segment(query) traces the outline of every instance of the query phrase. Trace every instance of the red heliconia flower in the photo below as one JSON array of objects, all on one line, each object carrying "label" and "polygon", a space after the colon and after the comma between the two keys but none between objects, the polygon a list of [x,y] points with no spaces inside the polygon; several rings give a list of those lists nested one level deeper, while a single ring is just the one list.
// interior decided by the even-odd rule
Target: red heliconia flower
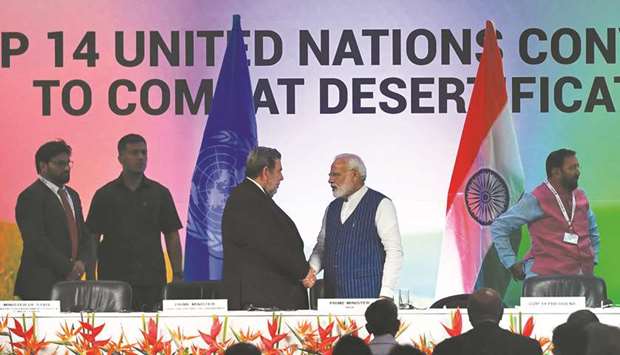
[{"label": "red heliconia flower", "polygon": [[173,352],[172,349],[171,341],[166,341],[168,342],[164,342],[163,353],[165,355],[172,355]]},{"label": "red heliconia flower", "polygon": [[153,319],[149,319],[146,331],[142,330],[141,331],[143,338],[139,343],[139,350],[147,354],[152,355],[157,354],[163,350],[166,343],[162,341],[162,337],[158,337],[158,325]]},{"label": "red heliconia flower", "polygon": [[27,331],[25,331],[21,323],[16,319],[14,319],[14,328],[9,328],[10,331],[14,334],[18,336],[23,339],[29,339],[33,336],[34,332],[34,322],[30,329]]},{"label": "red heliconia flower", "polygon": [[534,327],[534,321],[532,316],[530,316],[526,322],[526,323],[523,328],[522,333],[523,337],[524,336],[530,337],[532,335]]},{"label": "red heliconia flower", "polygon": [[11,345],[16,348],[16,352],[19,354],[36,354],[49,344],[44,339],[40,340],[36,339],[34,319],[33,320],[33,325],[27,330],[25,330],[21,323],[14,318],[14,328],[9,328],[10,332],[19,337],[22,338],[22,341],[18,342],[11,341]]},{"label": "red heliconia flower", "polygon": [[457,308],[455,312],[453,314],[451,320],[451,328],[448,327],[442,323],[442,325],[448,334],[452,337],[460,335],[462,331],[462,318],[461,313],[459,308]]},{"label": "red heliconia flower", "polygon": [[79,334],[90,344],[94,347],[100,348],[106,345],[109,341],[109,339],[105,340],[96,340],[96,337],[100,334],[104,327],[105,323],[100,325],[96,327],[86,322],[81,322],[80,320],[81,328]]},{"label": "red heliconia flower", "polygon": [[209,348],[205,350],[203,349],[199,349],[199,355],[206,354],[223,354],[226,348],[232,343],[232,339],[224,340],[218,343],[217,338],[222,330],[223,326],[218,317],[213,316],[213,321],[209,334],[204,333],[199,330],[199,335],[208,346]]},{"label": "red heliconia flower", "polygon": [[199,333],[204,342],[208,345],[210,350],[208,351],[212,352],[218,349],[218,344],[217,340],[210,335],[199,331]]},{"label": "red heliconia flower", "polygon": [[152,348],[155,353],[160,351],[163,347],[163,343],[161,342],[162,338],[157,336],[157,329],[153,332],[149,326],[149,330],[145,335],[146,344]]},{"label": "red heliconia flower", "polygon": [[322,340],[321,341],[319,344],[319,349],[326,349],[332,347],[334,344],[339,338],[338,336],[331,336],[333,337],[328,337]]},{"label": "red heliconia flower", "polygon": [[272,338],[278,333],[278,328],[279,324],[278,319],[277,317],[274,317],[273,322],[267,321],[268,325],[268,329],[269,333]]},{"label": "red heliconia flower", "polygon": [[332,331],[334,326],[334,322],[332,321],[324,328],[323,329],[319,323],[319,325],[318,329],[320,338],[322,340],[324,340],[331,336]]},{"label": "red heliconia flower", "polygon": [[267,323],[268,331],[271,339],[269,339],[261,335],[260,338],[262,345],[262,349],[263,353],[271,354],[272,353],[277,354],[281,353],[279,349],[276,349],[279,342],[286,338],[288,335],[288,333],[283,333],[279,334],[280,317],[274,316],[270,322],[269,319]]},{"label": "red heliconia flower", "polygon": [[110,339],[102,340],[97,340],[97,337],[102,331],[106,324],[104,323],[98,326],[94,326],[94,325],[87,322],[80,321],[80,326],[78,329],[78,338],[75,345],[76,349],[80,353],[84,353],[88,355],[99,355],[103,353],[104,347],[108,344]]},{"label": "red heliconia flower", "polygon": [[311,350],[319,353],[325,355],[331,354],[334,343],[340,338],[337,336],[331,336],[331,330],[329,326],[324,329],[319,326],[319,339],[314,338],[308,339],[307,344],[308,348]]},{"label": "red heliconia flower", "polygon": [[279,344],[278,343],[286,338],[288,334],[286,333],[282,333],[284,334],[276,334],[270,341],[275,345]]},{"label": "red heliconia flower", "polygon": [[213,317],[213,322],[210,329],[209,334],[204,333],[200,331],[199,332],[200,335],[204,342],[211,348],[217,348],[218,346],[217,337],[221,331],[222,329],[222,323],[220,322],[218,317]]},{"label": "red heliconia flower", "polygon": [[219,319],[218,317],[213,317],[213,322],[210,331],[210,335],[214,338],[216,338],[218,336],[222,329],[222,324]]},{"label": "red heliconia flower", "polygon": [[[331,355],[333,346],[333,345],[340,336],[331,336],[335,322],[331,321],[325,328],[321,327],[320,322],[318,322],[318,328],[313,329],[311,324],[306,321],[299,323],[296,329],[289,327],[300,343],[300,347],[293,349],[290,347],[286,348],[282,353],[287,354],[296,351],[301,351],[301,353]],[[338,322],[339,329],[342,327],[348,328],[344,322]]]},{"label": "red heliconia flower", "polygon": [[260,338],[262,344],[261,349],[263,352],[267,352],[273,350],[274,348],[274,343],[269,339],[268,339],[261,335]]}]

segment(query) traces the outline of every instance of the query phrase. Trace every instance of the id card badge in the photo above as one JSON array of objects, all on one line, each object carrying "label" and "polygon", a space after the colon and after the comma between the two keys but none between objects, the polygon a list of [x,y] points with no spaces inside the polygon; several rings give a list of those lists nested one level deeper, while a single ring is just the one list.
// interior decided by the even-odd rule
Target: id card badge
[{"label": "id card badge", "polygon": [[578,243],[579,236],[577,234],[568,232],[565,232],[564,235],[563,241],[569,244],[577,245]]}]

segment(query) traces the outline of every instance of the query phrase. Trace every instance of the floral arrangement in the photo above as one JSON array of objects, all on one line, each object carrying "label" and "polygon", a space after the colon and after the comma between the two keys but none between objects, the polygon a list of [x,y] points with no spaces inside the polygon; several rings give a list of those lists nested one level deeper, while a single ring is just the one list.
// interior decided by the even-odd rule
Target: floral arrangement
[{"label": "floral arrangement", "polygon": [[[44,351],[56,354],[97,355],[109,354],[146,355],[222,355],[230,345],[240,342],[252,343],[258,347],[264,355],[281,355],[306,354],[331,355],[335,344],[344,335],[360,336],[360,332],[364,327],[357,324],[355,320],[328,316],[327,320],[317,317],[316,323],[305,320],[292,325],[284,321],[282,316],[274,314],[267,322],[266,332],[257,331],[250,329],[234,329],[228,325],[228,318],[211,317],[211,327],[206,331],[198,330],[197,335],[186,335],[180,327],[163,329],[160,325],[158,316],[148,319],[142,316],[141,338],[134,342],[130,342],[122,330],[119,337],[114,339],[100,337],[106,324],[96,322],[94,314],[90,314],[76,324],[61,323],[53,341],[37,337],[35,314],[30,320],[25,317],[11,319],[14,324],[11,328],[8,316],[0,320],[0,336],[9,337],[9,343],[0,343],[0,355],[35,355]],[[534,318],[530,317],[522,325],[522,314],[510,315],[510,330],[515,333],[531,337],[535,326]],[[449,337],[462,334],[462,317],[460,309],[456,309],[450,316],[450,325],[441,324]],[[425,354],[431,355],[436,342],[423,333],[416,339],[410,339],[411,343]],[[540,343],[544,354],[551,354],[553,345],[548,337],[534,338]],[[411,325],[401,321],[401,326],[395,337],[399,338]],[[367,343],[371,342],[371,335],[367,335],[362,339]]]}]

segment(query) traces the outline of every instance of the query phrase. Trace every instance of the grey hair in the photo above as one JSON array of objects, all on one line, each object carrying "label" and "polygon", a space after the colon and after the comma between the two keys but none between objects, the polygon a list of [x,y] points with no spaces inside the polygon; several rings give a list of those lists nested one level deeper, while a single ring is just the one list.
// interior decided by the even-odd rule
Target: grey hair
[{"label": "grey hair", "polygon": [[348,153],[344,153],[336,156],[333,160],[341,160],[339,159],[345,160],[349,169],[357,171],[360,174],[362,181],[365,181],[367,175],[366,168],[364,163],[360,157],[354,154]]},{"label": "grey hair", "polygon": [[276,149],[267,147],[258,146],[251,151],[250,152],[246,161],[246,176],[250,178],[255,178],[260,175],[262,170],[267,167],[270,171],[274,169],[276,161],[281,159],[281,155]]}]

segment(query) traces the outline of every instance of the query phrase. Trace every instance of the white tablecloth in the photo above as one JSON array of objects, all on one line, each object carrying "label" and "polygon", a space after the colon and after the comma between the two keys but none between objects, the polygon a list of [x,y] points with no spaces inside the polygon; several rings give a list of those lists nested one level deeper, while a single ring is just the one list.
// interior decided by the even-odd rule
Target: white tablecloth
[{"label": "white tablecloth", "polygon": [[[157,320],[159,333],[163,340],[169,340],[173,337],[169,331],[181,329],[185,336],[197,336],[199,331],[208,334],[216,316],[226,326],[218,336],[222,341],[225,329],[227,338],[235,339],[233,334],[243,330],[259,331],[265,335],[269,334],[267,325],[275,313],[236,311],[216,314],[196,312],[124,313],[104,313],[90,314],[94,319],[94,326],[105,324],[97,339],[112,339],[116,341],[122,333],[130,343],[138,342],[142,337],[143,324],[150,319]],[[455,310],[441,309],[399,311],[399,317],[406,328],[397,340],[402,343],[420,342],[420,337],[424,337],[430,342],[436,343],[449,336],[443,325],[452,328],[452,318]],[[353,320],[361,327],[359,335],[364,337],[368,334],[363,327],[365,323],[363,314],[322,314],[315,311],[275,312],[282,317],[281,331],[289,334],[287,338],[281,342],[281,346],[299,343],[296,337],[291,333],[289,327],[296,328],[303,320],[311,323],[313,329],[317,328],[317,321],[325,328],[330,321],[340,320],[348,324]],[[521,312],[517,309],[506,309],[501,324],[502,328],[510,328],[510,324],[524,326],[527,320],[532,316],[534,324],[532,336],[538,339],[545,337],[550,338],[554,327],[564,322],[571,311],[556,311],[529,313]],[[34,315],[37,338],[54,341],[59,339],[57,334],[65,322],[69,326],[79,326],[79,321],[87,319],[88,313],[41,313]],[[620,309],[593,309],[602,322],[616,326],[620,326]],[[28,328],[32,325],[33,314],[20,316],[2,314],[0,322],[8,316],[8,327],[14,327],[13,316]],[[6,328],[0,336],[0,345],[5,351],[10,349],[10,343]],[[192,343],[203,348],[207,346],[200,336],[185,342],[184,346],[189,347]],[[471,328],[467,316],[466,310],[461,310],[463,333]],[[64,353],[63,347],[53,344],[47,346],[45,353],[53,353],[56,349],[60,354]],[[344,333],[335,323],[333,335]]]}]

